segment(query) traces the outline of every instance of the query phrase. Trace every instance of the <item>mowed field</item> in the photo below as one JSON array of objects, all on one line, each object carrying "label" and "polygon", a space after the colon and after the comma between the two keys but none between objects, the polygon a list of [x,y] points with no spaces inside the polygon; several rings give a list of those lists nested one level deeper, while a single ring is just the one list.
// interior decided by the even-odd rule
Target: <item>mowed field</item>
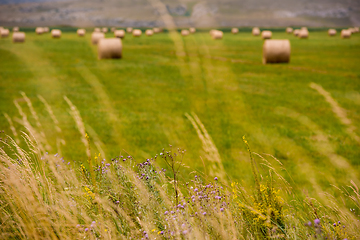
[{"label": "mowed field", "polygon": [[[108,160],[119,155],[131,155],[140,162],[170,147],[187,149],[181,174],[187,180],[194,169],[210,175],[225,175],[246,185],[252,184],[249,155],[242,139],[244,134],[253,152],[271,154],[281,161],[287,171],[281,171],[288,181],[294,180],[299,190],[306,189],[314,195],[322,196],[322,191],[335,192],[333,185],[340,186],[350,185],[350,179],[359,184],[360,164],[360,34],[355,34],[349,39],[341,39],[338,32],[337,37],[328,37],[326,31],[310,31],[310,39],[300,39],[282,32],[273,32],[273,39],[291,39],[291,62],[287,64],[262,65],[262,40],[245,31],[235,35],[225,32],[223,40],[212,40],[206,31],[185,37],[163,33],[148,37],[134,38],[128,33],[123,41],[123,58],[114,60],[97,60],[97,46],[91,45],[89,29],[85,37],[81,38],[74,32],[64,32],[61,39],[52,39],[49,33],[39,36],[27,31],[25,44],[13,44],[10,38],[0,40],[0,127],[7,135],[14,136],[4,112],[10,117],[21,140],[22,120],[14,101],[18,103],[34,127],[46,133],[49,154],[59,153],[68,161],[78,164],[87,160],[81,137],[64,96],[78,108],[90,138],[92,155],[100,153]],[[196,115],[213,140],[204,145],[201,138],[191,121]],[[37,125],[21,93],[25,93],[32,103],[42,126]],[[51,117],[39,95],[51,106],[61,131],[57,130]],[[279,163],[270,157],[265,156],[273,165],[280,169]],[[262,160],[256,156],[260,169]],[[112,32],[105,35],[112,38]]]}]

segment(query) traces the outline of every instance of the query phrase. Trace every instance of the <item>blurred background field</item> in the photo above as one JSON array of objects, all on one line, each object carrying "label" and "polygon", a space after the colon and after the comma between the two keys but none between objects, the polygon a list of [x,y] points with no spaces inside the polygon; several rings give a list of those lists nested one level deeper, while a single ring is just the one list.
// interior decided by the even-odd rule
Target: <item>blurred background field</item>
[{"label": "blurred background field", "polygon": [[[187,150],[184,162],[189,168],[182,168],[181,178],[187,179],[191,170],[208,171],[213,162],[205,157],[205,151],[195,129],[185,114],[192,113],[197,115],[207,130],[219,152],[225,172],[231,178],[251,185],[250,160],[242,139],[245,135],[253,151],[273,155],[283,163],[300,190],[306,189],[315,195],[321,195],[321,191],[334,192],[332,184],[339,186],[348,185],[351,179],[358,183],[360,158],[359,143],[355,141],[333,111],[331,105],[309,84],[314,83],[322,86],[345,111],[353,126],[360,126],[360,34],[355,34],[349,39],[341,39],[339,33],[334,37],[329,37],[324,29],[310,29],[309,39],[299,39],[281,29],[273,32],[273,39],[289,39],[291,43],[291,59],[289,64],[262,65],[262,39],[254,36],[245,28],[237,36],[225,31],[223,41],[211,40],[207,29],[201,29],[195,34],[185,37],[176,36],[181,41],[175,41],[166,33],[157,34],[151,37],[134,38],[128,33],[123,41],[123,59],[98,60],[96,46],[91,45],[89,28],[84,38],[78,37],[73,29],[62,28],[63,32],[61,39],[51,39],[50,34],[37,35],[32,31],[27,32],[25,44],[13,44],[10,38],[0,39],[0,116],[1,128],[6,134],[13,135],[3,113],[10,115],[18,133],[22,130],[20,116],[13,100],[19,103],[34,126],[35,122],[20,92],[24,92],[30,99],[40,119],[43,129],[49,140],[49,154],[60,153],[65,159],[79,164],[86,161],[85,149],[75,123],[69,113],[69,107],[62,96],[67,96],[79,110],[92,143],[92,154],[100,152],[109,160],[121,154],[131,155],[139,162],[160,152],[170,144]],[[42,96],[52,107],[62,132],[56,132],[50,116],[37,95]],[[351,166],[342,168],[338,162],[345,160]],[[355,128],[354,134],[360,136],[360,130]],[[59,144],[59,139],[64,139],[66,144]],[[114,33],[107,33],[108,38]]]}]

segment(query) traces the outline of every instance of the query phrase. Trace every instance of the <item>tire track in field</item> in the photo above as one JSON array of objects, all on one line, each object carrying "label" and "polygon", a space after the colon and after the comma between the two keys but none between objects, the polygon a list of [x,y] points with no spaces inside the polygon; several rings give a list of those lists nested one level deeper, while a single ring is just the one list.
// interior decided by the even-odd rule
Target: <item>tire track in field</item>
[{"label": "tire track in field", "polygon": [[113,107],[110,99],[108,95],[104,86],[97,77],[97,76],[92,73],[87,67],[83,66],[77,66],[76,68],[78,72],[81,76],[92,88],[95,95],[98,99],[99,103],[104,107],[102,108],[106,110],[106,112],[109,121],[112,126],[114,131],[113,135],[113,139],[120,145],[118,146],[122,146],[123,142],[121,136],[121,132],[119,126],[120,120],[116,113],[115,109]]},{"label": "tire track in field", "polygon": [[312,82],[309,86],[315,90],[321,95],[325,98],[325,99],[331,106],[333,111],[340,121],[341,123],[347,127],[346,131],[349,136],[358,143],[360,144],[360,138],[355,132],[357,128],[353,125],[351,119],[347,118],[346,110],[341,107],[337,102],[331,95],[329,92],[328,92],[320,85]]},{"label": "tire track in field", "polygon": [[315,135],[315,141],[313,141],[314,147],[317,152],[326,157],[330,160],[331,164],[340,169],[344,170],[350,177],[349,181],[352,180],[358,184],[359,184],[358,179],[358,175],[357,173],[347,159],[337,154],[336,154],[334,145],[330,143],[327,135],[321,130],[319,126],[306,116],[299,113],[293,110],[282,107],[278,107],[275,111],[276,113],[293,119],[297,121],[301,124],[305,126],[312,131]]},{"label": "tire track in field", "polygon": [[[237,108],[237,113],[241,112],[245,114],[235,114],[233,117],[231,112],[228,113],[234,122],[241,122],[241,124],[262,147],[264,152],[270,152],[274,149],[277,149],[294,162],[299,170],[299,176],[303,176],[312,186],[317,194],[324,202],[328,202],[327,198],[322,194],[323,190],[316,178],[317,175],[312,166],[306,152],[291,139],[279,136],[278,132],[273,131],[268,137],[262,130],[262,126],[257,123],[254,118],[245,113],[251,112],[244,102],[241,95],[235,91],[238,95]],[[200,76],[204,76],[208,88],[219,89],[223,89],[224,87],[237,90],[236,77],[229,65],[222,65],[218,67],[217,59],[211,58],[205,58],[201,60],[197,55],[195,61],[198,65],[191,61],[191,69],[197,73],[193,75],[195,81],[199,80]],[[197,51],[206,56],[212,56],[211,52],[203,36],[195,39]],[[225,80],[223,74],[225,72],[228,74]],[[230,95],[225,95],[225,101],[229,96]]]}]

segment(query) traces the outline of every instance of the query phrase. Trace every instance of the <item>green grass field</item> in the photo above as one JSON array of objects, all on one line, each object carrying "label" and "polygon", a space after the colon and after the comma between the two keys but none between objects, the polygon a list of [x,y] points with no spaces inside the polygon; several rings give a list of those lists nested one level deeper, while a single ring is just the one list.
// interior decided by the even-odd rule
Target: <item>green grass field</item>
[{"label": "green grass field", "polygon": [[[229,177],[245,184],[251,184],[250,161],[242,136],[246,136],[253,152],[271,154],[282,162],[300,189],[306,189],[315,196],[320,196],[322,191],[334,192],[332,184],[338,186],[348,185],[351,179],[359,184],[360,164],[360,143],[356,140],[360,133],[356,127],[360,126],[360,34],[354,35],[349,39],[340,39],[339,34],[335,37],[328,37],[325,31],[310,32],[310,39],[302,40],[281,32],[273,32],[273,39],[291,39],[291,62],[287,64],[262,65],[262,40],[244,31],[235,36],[225,32],[223,40],[212,40],[206,31],[183,38],[179,36],[171,38],[167,32],[149,37],[134,38],[128,34],[123,41],[123,58],[119,60],[97,60],[97,47],[90,44],[89,30],[85,38],[78,38],[74,32],[65,32],[60,39],[51,39],[50,34],[38,36],[28,31],[25,44],[13,44],[10,38],[0,40],[0,113],[1,130],[13,137],[10,126],[3,113],[7,113],[12,119],[19,135],[22,130],[19,112],[14,104],[14,100],[18,102],[34,127],[35,122],[20,92],[24,92],[32,102],[51,146],[48,151],[53,154],[60,152],[68,160],[79,163],[86,161],[85,149],[75,123],[69,112],[69,106],[62,96],[67,96],[79,110],[92,143],[92,154],[102,151],[108,160],[120,154],[132,155],[139,162],[160,152],[170,144],[187,150],[184,162],[190,168],[183,168],[181,176],[186,179],[192,170],[209,171],[214,162],[207,158],[201,141],[186,113],[197,115],[210,135],[220,155],[224,170]],[[314,88],[310,87],[311,82],[319,85],[331,95],[351,123],[344,124],[333,110],[333,106]],[[57,132],[50,117],[38,95],[42,96],[51,105],[62,132]],[[66,144],[58,148],[56,142],[63,138]]]}]

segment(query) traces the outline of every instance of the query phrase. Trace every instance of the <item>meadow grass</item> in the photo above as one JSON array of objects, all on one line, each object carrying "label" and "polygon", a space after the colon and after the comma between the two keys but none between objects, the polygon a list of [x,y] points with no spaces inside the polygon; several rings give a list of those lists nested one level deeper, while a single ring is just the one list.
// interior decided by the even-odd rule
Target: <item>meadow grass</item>
[{"label": "meadow grass", "polygon": [[[36,126],[45,151],[53,154],[57,153],[76,166],[83,164],[88,168],[87,157],[83,131],[78,131],[79,122],[83,122],[84,127],[90,136],[92,153],[100,152],[107,162],[115,156],[130,155],[137,163],[154,155],[170,144],[187,150],[179,176],[184,183],[192,178],[191,172],[195,170],[213,177],[219,174],[214,169],[223,169],[226,185],[238,180],[246,189],[254,185],[248,152],[241,138],[244,134],[255,152],[271,154],[284,164],[278,167],[287,182],[295,183],[293,190],[303,201],[307,196],[315,197],[323,204],[329,203],[326,193],[334,195],[338,200],[342,194],[334,187],[349,186],[351,180],[358,184],[360,146],[347,131],[348,127],[336,115],[331,105],[310,84],[315,83],[323,87],[347,114],[354,128],[353,133],[359,137],[360,131],[356,128],[360,120],[358,108],[360,103],[359,87],[360,70],[358,66],[360,50],[360,35],[353,35],[351,39],[342,40],[339,36],[329,38],[324,31],[310,32],[310,39],[302,40],[280,32],[274,32],[273,38],[290,38],[292,51],[290,64],[262,65],[261,60],[262,40],[243,31],[236,36],[226,32],[222,41],[212,41],[208,33],[203,32],[180,39],[180,52],[166,33],[149,37],[133,38],[128,34],[123,41],[124,49],[123,59],[98,61],[95,46],[90,45],[90,33],[84,38],[77,37],[74,32],[64,32],[60,40],[51,39],[49,34],[39,36],[28,32],[25,44],[12,44],[10,39],[0,39],[0,76],[1,80],[0,111],[8,115],[0,115],[1,127],[8,135],[15,136],[7,119],[11,119],[20,140],[20,131],[25,131],[23,116],[27,116],[30,125]],[[65,95],[77,108],[83,120],[74,123]],[[41,124],[37,124],[24,97],[20,92],[24,92],[31,102]],[[354,204],[346,197],[345,206],[355,208]],[[49,112],[42,98],[52,109],[54,118]],[[14,100],[24,113],[20,116]],[[222,167],[213,161],[219,158]],[[167,165],[163,162],[159,162],[162,169]],[[196,132],[196,124],[201,131]],[[272,164],[278,163],[271,158]]]}]

